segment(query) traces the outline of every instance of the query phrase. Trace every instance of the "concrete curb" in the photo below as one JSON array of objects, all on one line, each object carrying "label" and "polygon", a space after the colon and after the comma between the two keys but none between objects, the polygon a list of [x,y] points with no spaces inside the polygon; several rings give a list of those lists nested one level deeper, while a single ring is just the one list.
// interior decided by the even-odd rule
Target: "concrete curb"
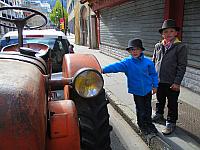
[{"label": "concrete curb", "polygon": [[155,150],[173,150],[173,148],[159,136],[159,133],[157,136],[153,135],[149,135],[145,136],[146,135],[141,134],[137,126],[136,121],[136,117],[135,113],[131,110],[127,106],[123,105],[121,101],[117,99],[117,98],[112,92],[107,89],[106,90],[106,94],[107,98],[112,106],[125,120],[132,128],[145,142],[149,147],[150,149]]}]

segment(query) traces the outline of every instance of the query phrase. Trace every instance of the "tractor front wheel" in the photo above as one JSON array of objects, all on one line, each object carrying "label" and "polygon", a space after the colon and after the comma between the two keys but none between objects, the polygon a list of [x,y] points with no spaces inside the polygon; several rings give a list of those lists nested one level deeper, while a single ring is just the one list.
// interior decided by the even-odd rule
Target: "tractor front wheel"
[{"label": "tractor front wheel", "polygon": [[80,97],[74,97],[74,99],[76,106],[78,114],[80,127],[81,145],[81,150],[111,150],[110,145],[110,133],[112,129],[112,128],[109,124],[109,116],[108,112],[107,105],[109,102],[105,97],[105,90],[103,90],[101,94],[96,97],[89,99],[84,99]]}]

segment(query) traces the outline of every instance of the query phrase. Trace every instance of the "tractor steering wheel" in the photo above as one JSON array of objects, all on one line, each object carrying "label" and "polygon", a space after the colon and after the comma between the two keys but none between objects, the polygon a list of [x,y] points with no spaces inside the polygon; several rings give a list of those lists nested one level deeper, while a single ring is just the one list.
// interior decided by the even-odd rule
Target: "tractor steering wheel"
[{"label": "tractor steering wheel", "polygon": [[[23,31],[24,27],[30,29],[34,29],[42,27],[46,25],[47,23],[47,17],[43,14],[35,10],[27,8],[19,7],[4,7],[0,8],[0,13],[4,14],[2,13],[5,11],[11,10],[9,11],[12,12],[18,12],[22,17],[12,18],[14,17],[7,18],[0,16],[0,20],[7,22],[8,22],[12,23],[16,25],[16,27],[12,27],[5,25],[1,23],[0,24],[2,26],[4,26],[10,28],[18,29],[18,37],[19,47],[23,47]],[[44,23],[42,25],[32,26],[28,26],[28,20],[38,15],[44,19]]]},{"label": "tractor steering wheel", "polygon": [[[1,7],[0,10],[0,14],[3,14],[4,11],[6,11],[10,10],[10,12],[17,12],[25,17],[22,18],[22,17],[15,18],[14,16],[14,18],[10,16],[10,18],[7,18],[0,16],[0,20],[7,22],[8,22],[12,23],[16,25],[16,27],[13,27],[3,24],[1,21],[0,25],[3,26],[10,28],[18,29],[20,28],[24,28],[24,27],[29,29],[33,29],[40,28],[46,25],[47,23],[47,17],[43,14],[38,11],[28,8],[20,7]],[[32,18],[32,17],[37,16],[37,15],[42,17],[44,19],[44,23],[40,25],[36,26],[32,26],[32,27],[27,25],[27,21]]]}]

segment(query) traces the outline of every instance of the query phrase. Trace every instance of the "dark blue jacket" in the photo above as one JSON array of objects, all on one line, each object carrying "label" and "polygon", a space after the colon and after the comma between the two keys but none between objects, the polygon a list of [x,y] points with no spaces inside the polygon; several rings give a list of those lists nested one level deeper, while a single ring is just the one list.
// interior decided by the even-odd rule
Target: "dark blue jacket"
[{"label": "dark blue jacket", "polygon": [[165,49],[162,42],[157,43],[155,46],[153,57],[153,61],[155,62],[155,67],[159,77],[159,83],[163,83],[174,84],[174,83],[180,85],[186,71],[187,61],[187,49],[186,45],[182,43],[176,38],[174,42],[168,50],[165,50]]},{"label": "dark blue jacket", "polygon": [[149,93],[152,89],[152,87],[157,88],[158,86],[158,76],[155,70],[154,63],[149,59],[144,57],[144,56],[143,52],[142,55],[138,58],[134,58],[131,56],[120,61],[109,65],[104,67],[102,70],[103,70],[103,73],[111,73],[124,72],[127,77],[128,88],[128,92],[135,95],[144,96]]}]

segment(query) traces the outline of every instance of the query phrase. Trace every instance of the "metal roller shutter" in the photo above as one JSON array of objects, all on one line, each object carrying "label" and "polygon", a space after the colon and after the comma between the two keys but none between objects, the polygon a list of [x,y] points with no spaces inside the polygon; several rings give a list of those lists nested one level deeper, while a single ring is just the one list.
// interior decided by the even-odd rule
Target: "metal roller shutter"
[{"label": "metal roller shutter", "polygon": [[185,0],[184,9],[184,16],[182,36],[182,41],[187,44],[188,48],[188,65],[187,70],[182,83],[184,86],[189,88],[194,91],[198,93],[200,93],[200,48],[200,20],[199,12],[200,14],[200,1],[198,0]]},{"label": "metal roller shutter", "polygon": [[184,44],[185,42],[188,46],[189,51],[187,52],[189,53],[188,58],[188,65],[196,68],[200,69],[200,20],[200,1],[198,0],[185,0],[184,16],[183,29],[183,33],[182,37]]},{"label": "metal roller shutter", "polygon": [[159,33],[158,34],[158,29],[162,26],[164,9],[164,0],[135,0],[127,3],[123,3],[122,5],[116,6],[111,8],[107,8],[100,11],[101,16],[100,21],[100,35],[101,39],[100,44],[101,49],[104,50],[109,47],[113,47],[116,51],[123,50],[127,45],[129,39],[134,38],[141,38],[146,49],[145,53],[151,55],[153,51],[155,44],[159,41],[161,37]]}]

